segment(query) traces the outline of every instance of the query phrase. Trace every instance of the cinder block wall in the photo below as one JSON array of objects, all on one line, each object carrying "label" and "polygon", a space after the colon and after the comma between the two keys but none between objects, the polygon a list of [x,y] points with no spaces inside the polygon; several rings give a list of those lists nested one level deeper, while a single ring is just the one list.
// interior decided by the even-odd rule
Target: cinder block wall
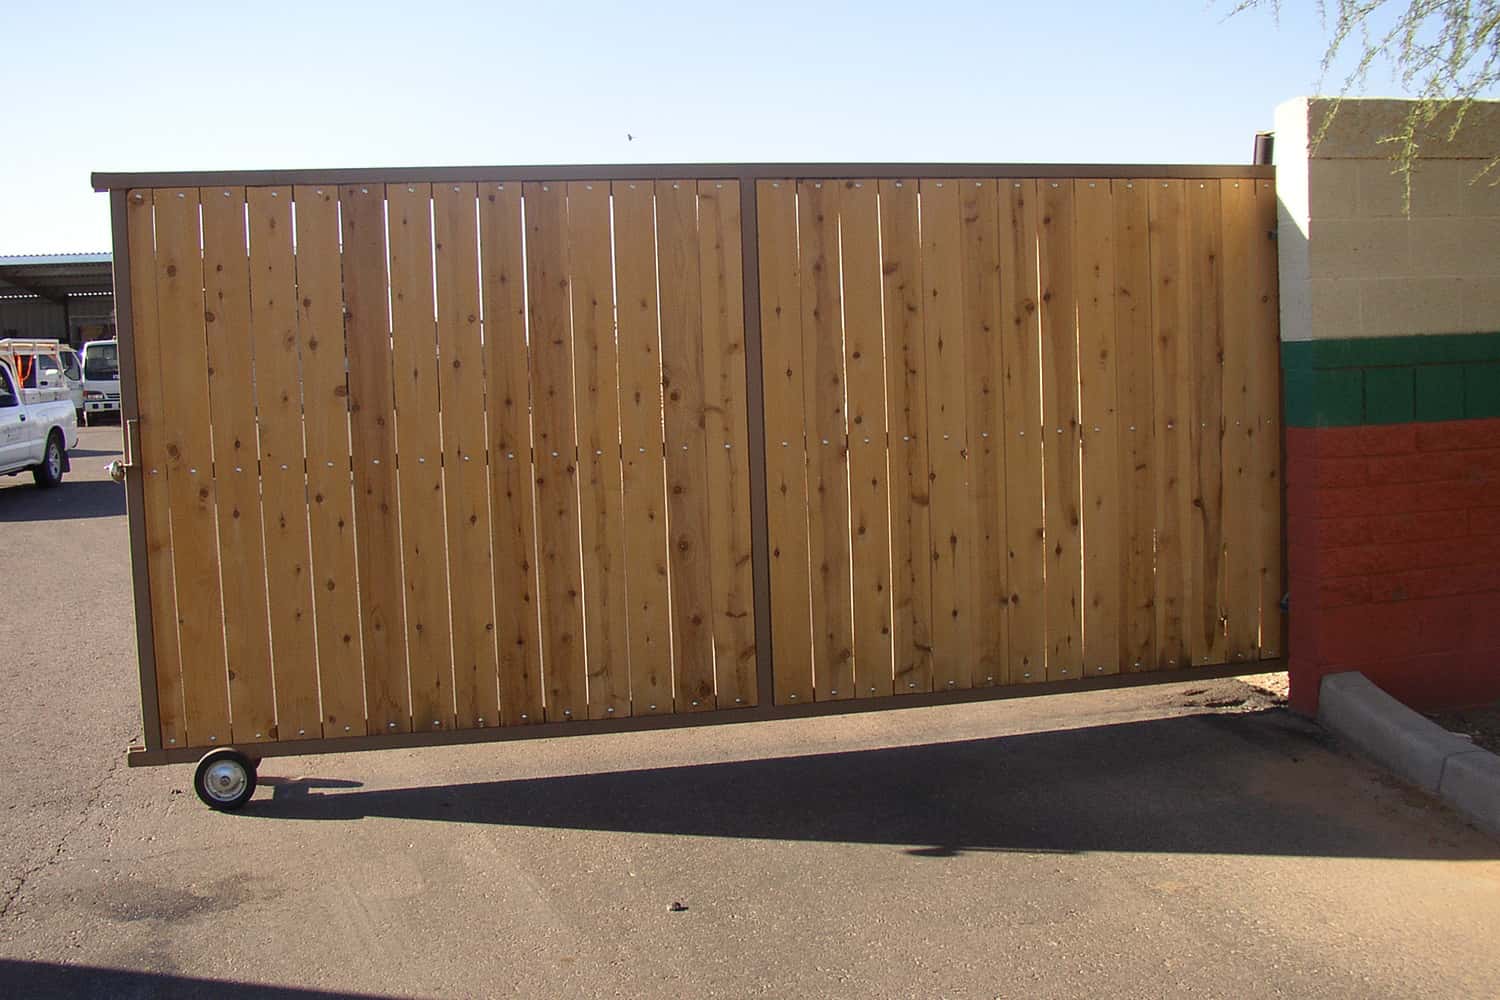
[{"label": "cinder block wall", "polygon": [[1409,106],[1405,101],[1345,100],[1318,143],[1329,102],[1300,98],[1278,107],[1276,123],[1287,488],[1290,668],[1293,706],[1315,712],[1321,676],[1356,668],[1404,702],[1426,709],[1500,699],[1500,188],[1475,177],[1500,150],[1500,103],[1476,105],[1452,142],[1444,122],[1423,138],[1407,212],[1404,179],[1393,171],[1392,146],[1378,141],[1400,128]]}]

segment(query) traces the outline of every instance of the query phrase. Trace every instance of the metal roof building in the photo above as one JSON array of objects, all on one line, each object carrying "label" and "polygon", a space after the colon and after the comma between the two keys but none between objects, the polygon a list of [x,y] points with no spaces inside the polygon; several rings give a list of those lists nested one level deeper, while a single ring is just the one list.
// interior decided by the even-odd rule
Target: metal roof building
[{"label": "metal roof building", "polygon": [[53,338],[77,345],[90,340],[113,337],[115,328],[111,253],[91,253],[13,256],[0,256],[0,337],[26,337]]}]

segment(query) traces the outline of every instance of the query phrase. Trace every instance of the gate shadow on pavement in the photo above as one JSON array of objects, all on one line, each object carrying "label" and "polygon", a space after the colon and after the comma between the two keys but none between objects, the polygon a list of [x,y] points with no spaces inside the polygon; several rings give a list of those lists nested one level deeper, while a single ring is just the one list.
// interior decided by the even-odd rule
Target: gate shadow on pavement
[{"label": "gate shadow on pavement", "polygon": [[113,997],[170,998],[225,998],[229,1000],[334,1000],[338,998],[364,998],[372,995],[253,984],[222,980],[193,978],[178,975],[31,961],[0,959],[0,992],[7,996],[36,998]]},{"label": "gate shadow on pavement", "polygon": [[98,518],[122,516],[127,512],[124,487],[109,480],[77,480],[65,479],[62,485],[54,489],[42,489],[32,484],[30,473],[23,473],[11,479],[0,478],[0,523]]},{"label": "gate shadow on pavement", "polygon": [[291,820],[346,820],[385,817],[588,831],[893,845],[916,857],[945,857],[983,851],[1046,852],[1111,851],[1436,859],[1500,858],[1500,846],[1422,797],[1336,750],[1318,727],[1280,709],[1238,714],[1204,714],[1069,730],[878,749],[527,779],[382,790],[318,792],[289,779],[247,806],[242,816]]}]

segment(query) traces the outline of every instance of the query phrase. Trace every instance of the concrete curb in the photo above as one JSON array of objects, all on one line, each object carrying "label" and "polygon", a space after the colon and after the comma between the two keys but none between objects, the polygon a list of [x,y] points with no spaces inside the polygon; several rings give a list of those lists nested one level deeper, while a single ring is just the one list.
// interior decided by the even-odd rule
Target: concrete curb
[{"label": "concrete curb", "polygon": [[1500,837],[1500,758],[1445,730],[1386,694],[1358,671],[1325,675],[1321,681],[1318,722],[1403,779],[1446,801],[1484,830]]}]

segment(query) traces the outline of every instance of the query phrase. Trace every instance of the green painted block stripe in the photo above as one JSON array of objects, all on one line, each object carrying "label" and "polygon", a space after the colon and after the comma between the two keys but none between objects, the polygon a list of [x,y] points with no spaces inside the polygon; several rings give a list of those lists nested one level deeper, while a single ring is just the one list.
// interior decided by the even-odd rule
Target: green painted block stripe
[{"label": "green painted block stripe", "polygon": [[1463,370],[1464,374],[1465,414],[1471,418],[1500,417],[1500,364],[1467,365]]},{"label": "green painted block stripe", "polygon": [[1364,388],[1364,424],[1383,424],[1409,422],[1414,419],[1415,407],[1415,368],[1375,368],[1363,372]]},{"label": "green painted block stripe", "polygon": [[1281,351],[1285,385],[1286,423],[1291,426],[1343,426],[1500,417],[1500,333],[1416,336],[1284,343]]},{"label": "green painted block stripe", "polygon": [[1284,402],[1286,411],[1286,423],[1291,426],[1311,427],[1324,426],[1351,426],[1363,424],[1363,379],[1360,371],[1328,371],[1288,370],[1285,374]]},{"label": "green painted block stripe", "polygon": [[1444,334],[1288,342],[1282,344],[1282,366],[1287,369],[1326,369],[1388,367],[1434,364],[1463,364],[1477,362],[1500,361],[1500,333],[1474,333],[1470,334]]},{"label": "green painted block stripe", "polygon": [[1419,421],[1437,421],[1463,419],[1465,415],[1465,385],[1464,368],[1457,366],[1427,366],[1415,369],[1415,419]]}]

